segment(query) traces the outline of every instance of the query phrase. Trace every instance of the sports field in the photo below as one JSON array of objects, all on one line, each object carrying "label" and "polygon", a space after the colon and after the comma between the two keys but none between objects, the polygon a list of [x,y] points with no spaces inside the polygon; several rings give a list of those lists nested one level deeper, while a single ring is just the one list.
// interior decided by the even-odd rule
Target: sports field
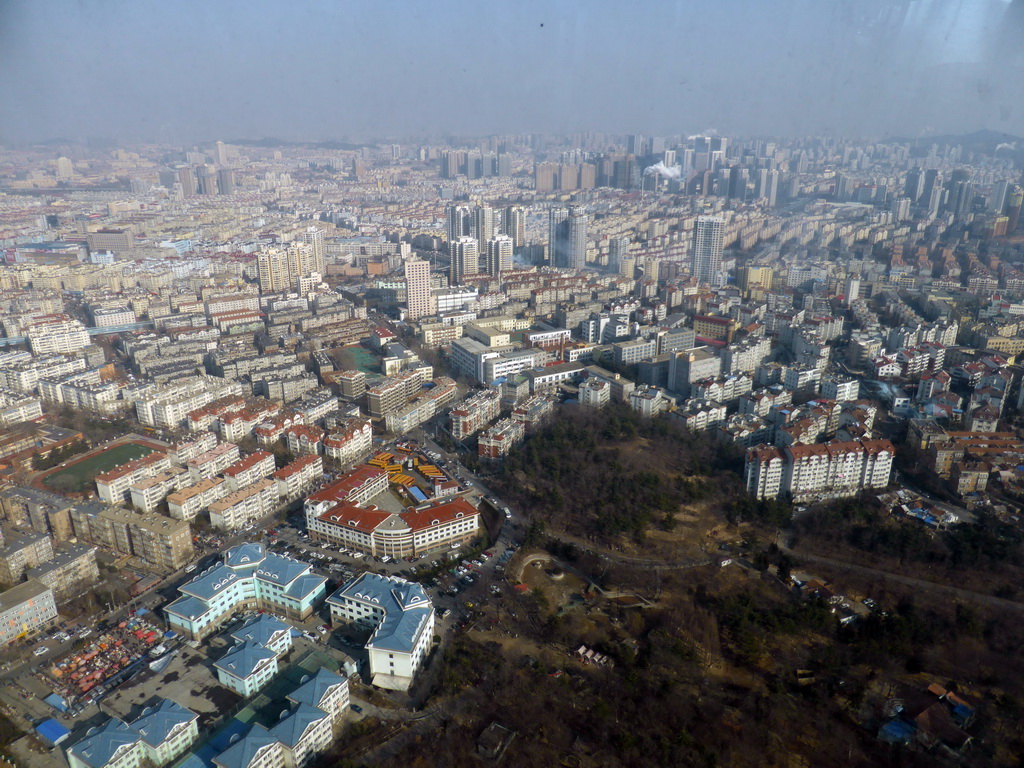
[{"label": "sports field", "polygon": [[43,483],[48,489],[64,493],[72,493],[81,492],[92,488],[97,475],[129,461],[152,453],[155,449],[134,443],[121,443],[79,461],[72,463],[45,476]]}]

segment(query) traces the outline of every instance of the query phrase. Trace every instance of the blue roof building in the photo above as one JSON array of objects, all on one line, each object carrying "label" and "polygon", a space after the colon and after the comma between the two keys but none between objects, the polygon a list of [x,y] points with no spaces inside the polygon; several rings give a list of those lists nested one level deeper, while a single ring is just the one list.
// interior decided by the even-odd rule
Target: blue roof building
[{"label": "blue roof building", "polygon": [[170,627],[192,639],[202,639],[213,633],[236,611],[258,609],[284,613],[286,618],[301,621],[307,619],[326,594],[326,579],[312,573],[310,565],[266,551],[262,544],[243,544],[226,551],[222,562],[207,569],[179,588],[181,596],[165,609]]},{"label": "blue roof building", "polygon": [[323,710],[303,703],[298,705],[295,709],[270,729],[270,733],[280,741],[286,751],[286,764],[300,766],[305,764],[311,756],[324,750],[330,746],[333,737],[332,718]]},{"label": "blue roof building", "polygon": [[261,614],[246,623],[239,629],[232,633],[231,637],[238,643],[255,643],[274,651],[279,657],[286,653],[292,646],[292,627],[279,619],[268,614]]},{"label": "blue roof building", "polygon": [[198,739],[198,715],[170,700],[164,699],[156,706],[145,709],[140,717],[129,724],[113,717],[101,726],[89,729],[85,737],[66,749],[66,755],[71,768],[136,768],[144,759],[156,766],[166,765],[184,753]]},{"label": "blue roof building", "polygon": [[365,647],[368,651],[371,677],[374,685],[395,690],[408,690],[431,645],[435,620],[434,610],[427,594],[421,585],[396,577],[383,576],[367,572],[353,579],[328,598],[333,621],[352,623],[375,628]]},{"label": "blue roof building", "polygon": [[288,696],[288,700],[298,705],[304,704],[325,711],[334,721],[338,721],[348,709],[350,701],[349,687],[347,679],[336,673],[321,667],[312,677],[304,681],[302,685]]},{"label": "blue roof building", "polygon": [[214,764],[220,768],[252,768],[256,766],[280,766],[284,764],[284,748],[280,741],[261,725],[257,723],[247,735],[219,755],[214,758]]},{"label": "blue roof building", "polygon": [[260,690],[278,671],[278,657],[274,651],[252,642],[246,642],[235,646],[222,658],[214,663],[220,682],[245,697],[250,697]]}]

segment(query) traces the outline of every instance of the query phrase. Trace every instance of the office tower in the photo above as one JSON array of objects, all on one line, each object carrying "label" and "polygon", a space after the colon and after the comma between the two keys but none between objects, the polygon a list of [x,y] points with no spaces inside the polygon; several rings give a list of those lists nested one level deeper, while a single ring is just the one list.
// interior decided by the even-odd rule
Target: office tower
[{"label": "office tower", "polygon": [[930,192],[928,203],[928,218],[933,219],[937,217],[945,196],[945,192],[942,187],[936,185]]},{"label": "office tower", "polygon": [[478,243],[485,243],[493,237],[496,231],[496,219],[493,209],[487,206],[477,206],[473,213],[473,226],[471,235]]},{"label": "office tower", "polygon": [[738,165],[731,168],[729,174],[729,183],[728,198],[735,199],[745,203],[747,191],[747,185],[749,178],[749,172],[747,168]]},{"label": "office tower", "polygon": [[458,285],[463,283],[465,278],[479,273],[479,248],[478,241],[471,237],[463,236],[451,244],[450,281],[451,285]]},{"label": "office tower", "polygon": [[1006,208],[1010,187],[1009,181],[1002,180],[993,184],[993,189],[988,201],[988,211],[996,215],[1002,215]]},{"label": "office tower", "polygon": [[724,222],[722,218],[710,216],[698,216],[694,232],[694,241],[692,261],[692,274],[700,284],[717,285],[720,279],[721,262],[723,249],[724,235]]},{"label": "office tower", "polygon": [[535,185],[536,192],[548,192],[555,191],[558,166],[552,163],[540,163],[535,165],[534,171]]},{"label": "office tower", "polygon": [[441,154],[441,174],[443,178],[452,179],[456,178],[461,173],[465,173],[468,154],[464,151],[448,151]]},{"label": "office tower", "polygon": [[643,154],[643,146],[644,140],[642,135],[631,135],[627,135],[626,148],[627,153],[635,155],[639,155]]},{"label": "office tower", "polygon": [[637,172],[638,168],[634,157],[630,155],[622,159],[618,159],[614,161],[611,186],[620,189],[629,189],[637,186]]},{"label": "office tower", "polygon": [[182,194],[185,198],[196,196],[196,185],[195,176],[190,166],[178,166],[177,171],[178,182],[181,186]]},{"label": "office tower", "polygon": [[766,266],[746,265],[738,270],[737,279],[737,286],[745,293],[755,289],[766,290],[771,290],[774,275],[773,268]]},{"label": "office tower", "polygon": [[569,210],[566,264],[570,269],[581,270],[586,267],[586,257],[589,219],[584,210],[577,206],[571,206]]},{"label": "office tower", "polygon": [[228,164],[228,146],[222,141],[215,141],[214,150],[214,160],[216,164],[223,166]]},{"label": "office tower", "polygon": [[549,209],[548,226],[548,263],[552,266],[560,266],[560,255],[563,249],[561,244],[565,237],[563,227],[568,217],[568,210],[560,207]]},{"label": "office tower", "polygon": [[1006,213],[1008,220],[1006,234],[1013,235],[1016,231],[1018,227],[1022,206],[1024,203],[1024,190],[1020,186],[1014,185],[1007,198],[1007,204]]},{"label": "office tower", "polygon": [[916,203],[920,200],[924,190],[925,177],[920,168],[915,168],[907,173],[904,191],[904,195],[910,199],[912,203]]},{"label": "office tower", "polygon": [[465,206],[453,206],[446,207],[446,236],[450,249],[460,238],[472,235],[472,224],[473,220],[471,210]]},{"label": "office tower", "polygon": [[892,204],[892,211],[895,222],[902,222],[910,219],[910,215],[911,201],[909,197],[902,197],[894,200]]},{"label": "office tower", "polygon": [[623,260],[628,253],[630,243],[628,237],[614,237],[609,240],[609,255],[607,268],[610,273],[618,273]]},{"label": "office tower", "polygon": [[768,186],[765,198],[769,207],[774,207],[777,203],[779,186],[781,174],[778,170],[771,170],[768,174]]},{"label": "office tower", "polygon": [[941,187],[942,181],[937,169],[928,169],[924,174],[924,179],[920,198],[930,204],[934,190]]},{"label": "office tower", "polygon": [[430,305],[431,301],[430,263],[414,255],[405,261],[404,268],[406,283],[406,292],[407,320],[415,320],[432,314]]},{"label": "office tower", "polygon": [[325,255],[324,232],[318,228],[310,226],[303,234],[303,243],[309,247],[310,251],[310,258],[309,271],[314,271],[323,274],[325,271]]},{"label": "office tower", "polygon": [[220,194],[225,195],[233,194],[235,191],[235,181],[234,170],[225,168],[217,171],[217,184]]},{"label": "office tower", "polygon": [[213,168],[207,165],[201,165],[196,168],[197,186],[199,194],[204,195],[213,195],[217,194],[216,174]]},{"label": "office tower", "polygon": [[498,276],[500,272],[512,269],[514,247],[512,238],[507,235],[497,235],[486,242],[486,272],[493,276]]},{"label": "office tower", "polygon": [[61,156],[56,159],[56,179],[63,180],[71,179],[74,173],[73,164],[69,158]]},{"label": "office tower", "polygon": [[468,153],[466,163],[465,172],[468,179],[478,179],[483,177],[483,158],[480,152]]},{"label": "office tower", "polygon": [[526,218],[525,209],[519,206],[509,206],[502,210],[502,220],[501,229],[502,233],[512,238],[514,249],[519,249],[525,245],[525,224]]}]

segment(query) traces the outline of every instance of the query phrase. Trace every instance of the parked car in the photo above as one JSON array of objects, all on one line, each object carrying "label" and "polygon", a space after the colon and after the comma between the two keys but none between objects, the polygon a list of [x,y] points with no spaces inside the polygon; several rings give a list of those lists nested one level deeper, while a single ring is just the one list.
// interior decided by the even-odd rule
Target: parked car
[{"label": "parked car", "polygon": [[355,712],[358,713],[362,713],[363,710],[361,706],[354,704],[350,704],[350,709]]},{"label": "parked car", "polygon": [[38,657],[44,655],[48,652],[48,648],[44,646],[40,646],[34,650],[33,655]]}]

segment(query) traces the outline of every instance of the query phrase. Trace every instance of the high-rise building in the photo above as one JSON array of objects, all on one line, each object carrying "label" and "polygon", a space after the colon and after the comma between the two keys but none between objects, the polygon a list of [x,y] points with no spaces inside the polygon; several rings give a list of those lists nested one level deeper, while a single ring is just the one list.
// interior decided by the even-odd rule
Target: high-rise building
[{"label": "high-rise building", "polygon": [[176,169],[178,180],[181,186],[182,194],[185,198],[196,196],[196,183],[195,176],[191,167],[184,165]]},{"label": "high-rise building", "polygon": [[553,163],[537,163],[534,168],[535,184],[535,190],[538,192],[547,192],[555,190],[558,170],[558,166]]},{"label": "high-rise building", "polygon": [[580,207],[572,206],[569,210],[567,248],[567,265],[570,269],[581,270],[586,267],[586,259],[589,219],[584,210]]},{"label": "high-rise building", "polygon": [[480,244],[485,243],[495,236],[496,230],[496,219],[494,210],[487,206],[476,206],[473,215],[473,229],[471,236]]},{"label": "high-rise building", "polygon": [[694,232],[694,242],[692,262],[692,274],[700,284],[719,285],[724,238],[724,222],[722,218],[711,216],[698,216]]},{"label": "high-rise building", "polygon": [[233,194],[235,191],[235,178],[233,169],[224,168],[217,171],[217,185],[220,194],[225,195]]},{"label": "high-rise building", "polygon": [[502,233],[512,238],[514,249],[519,249],[525,245],[525,223],[526,217],[525,210],[519,206],[510,206],[502,210],[502,220],[501,229]]},{"label": "high-rise building", "polygon": [[510,270],[513,265],[513,256],[514,248],[512,238],[507,235],[497,235],[486,242],[486,273],[496,277],[500,272]]},{"label": "high-rise building", "polygon": [[74,172],[73,163],[69,158],[61,156],[56,159],[56,177],[60,180],[64,180],[71,179]]},{"label": "high-rise building", "polygon": [[324,271],[324,260],[322,253],[318,258],[313,247],[305,243],[295,243],[286,250],[274,249],[262,252],[257,255],[258,278],[262,294],[294,290],[299,279],[315,273],[322,275]]},{"label": "high-rise building", "polygon": [[324,261],[325,257],[324,231],[316,227],[312,226],[307,228],[303,235],[302,242],[310,247],[312,262],[311,266],[312,270],[322,273],[326,270]]},{"label": "high-rise building", "polygon": [[585,268],[588,233],[588,216],[580,206],[571,206],[567,208],[554,208],[549,211],[549,261],[555,267],[580,270]]},{"label": "high-rise building", "polygon": [[629,237],[613,237],[608,243],[608,271],[616,273],[618,272],[623,260],[629,252]]},{"label": "high-rise building", "polygon": [[218,165],[223,166],[228,164],[228,146],[222,141],[219,140],[215,142],[213,155],[215,163]]},{"label": "high-rise building", "polygon": [[548,261],[551,266],[559,266],[559,254],[562,248],[561,243],[564,238],[563,230],[563,226],[568,217],[568,209],[561,207],[554,207],[549,210],[548,221]]},{"label": "high-rise building", "polygon": [[908,197],[901,197],[896,199],[892,203],[892,211],[895,222],[902,222],[910,219],[911,199]]},{"label": "high-rise building", "polygon": [[1011,235],[1015,233],[1018,227],[1022,206],[1024,203],[1024,190],[1020,187],[1015,185],[1008,195],[1007,200],[1006,214],[1008,218],[1006,234]]},{"label": "high-rise building", "polygon": [[915,168],[907,173],[904,191],[904,195],[911,199],[912,203],[917,203],[924,191],[925,177],[920,168]]},{"label": "high-rise building", "polygon": [[407,320],[415,320],[432,314],[430,305],[431,295],[430,263],[414,255],[405,261],[404,267],[406,283],[406,292]]},{"label": "high-rise building", "polygon": [[462,237],[472,236],[473,231],[472,226],[473,221],[471,210],[465,206],[448,206],[446,210],[446,238],[450,248]]},{"label": "high-rise building", "polygon": [[988,201],[988,211],[998,216],[1003,214],[1006,208],[1010,187],[1010,183],[1006,180],[1002,180],[993,184],[993,189]]},{"label": "high-rise building", "polygon": [[199,194],[204,195],[217,195],[217,178],[215,170],[210,165],[201,165],[196,168],[197,185]]},{"label": "high-rise building", "polygon": [[462,284],[466,277],[478,274],[479,270],[479,245],[477,239],[465,236],[460,238],[451,245],[450,284],[455,285]]}]

